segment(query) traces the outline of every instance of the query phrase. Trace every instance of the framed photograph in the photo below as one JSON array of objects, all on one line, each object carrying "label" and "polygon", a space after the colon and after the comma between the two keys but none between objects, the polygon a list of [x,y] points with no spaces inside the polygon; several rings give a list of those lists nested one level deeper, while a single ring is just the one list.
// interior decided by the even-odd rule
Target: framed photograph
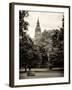
[{"label": "framed photograph", "polygon": [[10,74],[9,83],[10,87],[29,86],[50,85],[65,84],[69,84],[70,82],[70,6],[55,5],[37,4],[19,3],[11,3],[9,4],[10,12],[10,34],[10,49],[9,47],[10,53],[10,68],[9,72]]}]

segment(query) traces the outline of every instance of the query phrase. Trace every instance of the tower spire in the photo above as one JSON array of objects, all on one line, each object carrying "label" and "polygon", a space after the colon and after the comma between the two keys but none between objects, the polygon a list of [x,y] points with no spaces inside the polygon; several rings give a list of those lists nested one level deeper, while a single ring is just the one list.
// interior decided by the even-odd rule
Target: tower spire
[{"label": "tower spire", "polygon": [[36,45],[39,41],[41,37],[41,31],[39,19],[38,17],[35,30],[35,40],[34,42]]},{"label": "tower spire", "polygon": [[37,21],[37,26],[39,26],[39,17]]}]

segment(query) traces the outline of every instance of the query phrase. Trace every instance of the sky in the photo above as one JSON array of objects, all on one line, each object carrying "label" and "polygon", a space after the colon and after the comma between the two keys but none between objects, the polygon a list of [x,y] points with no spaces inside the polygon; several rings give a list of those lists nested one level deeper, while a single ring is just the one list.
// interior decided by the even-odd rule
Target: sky
[{"label": "sky", "polygon": [[29,22],[29,24],[27,34],[32,38],[34,38],[35,34],[35,28],[37,23],[38,17],[39,19],[41,30],[42,33],[45,29],[46,30],[59,29],[61,26],[62,28],[62,21],[63,13],[59,13],[49,12],[35,12],[31,11],[33,12],[29,12],[29,16],[24,18],[26,19],[25,20]]}]

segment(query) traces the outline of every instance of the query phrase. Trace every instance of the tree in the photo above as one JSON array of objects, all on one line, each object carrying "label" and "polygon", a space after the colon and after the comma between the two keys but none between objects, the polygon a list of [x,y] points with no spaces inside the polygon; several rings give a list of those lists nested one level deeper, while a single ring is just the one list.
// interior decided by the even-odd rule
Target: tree
[{"label": "tree", "polygon": [[28,27],[29,23],[28,22],[24,20],[24,18],[29,16],[29,15],[28,11],[21,11],[20,9],[19,14],[19,30],[20,34],[19,32],[20,36],[23,36],[24,33],[22,33],[26,30],[28,30]]},{"label": "tree", "polygon": [[53,33],[54,32],[50,30],[46,31],[48,30],[44,30],[44,33],[43,31],[40,39],[38,43],[40,54],[41,52],[42,60],[41,67],[48,67],[48,62],[49,60],[48,57],[49,59],[48,55],[52,48],[52,41],[51,37]]},{"label": "tree", "polygon": [[51,58],[50,59],[51,62],[54,67],[62,67],[63,69],[64,65],[64,17],[63,15],[62,22],[62,28],[61,26],[60,30],[55,30],[53,37],[52,35],[53,47],[53,54],[50,55]]},{"label": "tree", "polygon": [[39,50],[35,49],[33,49],[32,52],[33,56],[30,60],[29,65],[32,65],[30,66],[36,68],[40,67],[41,61],[42,63],[42,58],[40,53]]},{"label": "tree", "polygon": [[45,49],[48,55],[48,61],[47,61],[49,65],[49,66],[60,67],[64,67],[64,17],[63,15],[62,22],[62,27],[59,29],[47,30],[49,31],[45,30],[44,31],[43,33],[42,31],[42,35],[39,42],[38,41],[38,45],[39,45],[41,49]]},{"label": "tree", "polygon": [[33,43],[30,37],[26,35],[27,36],[23,36],[25,37],[21,39],[20,42],[21,46],[20,44],[20,67],[25,67],[25,72],[28,66],[29,68],[29,63],[30,61],[28,60],[32,59],[33,55],[32,51],[33,47]]},{"label": "tree", "polygon": [[[28,44],[26,33],[26,32],[28,29],[28,27],[29,23],[23,19],[26,17],[28,17],[29,13],[28,15],[28,11],[19,11],[19,38],[20,36],[19,40],[20,38],[19,43],[19,48],[20,46],[19,52],[19,56],[20,60],[19,58],[20,64],[20,68],[24,66],[25,66],[25,72],[26,70],[26,59],[27,59],[26,55]],[[26,47],[26,45],[27,45],[27,46]]]},{"label": "tree", "polygon": [[38,50],[37,49],[35,50],[33,41],[32,40],[30,37],[30,36],[27,35],[26,32],[28,29],[28,27],[29,23],[23,19],[26,17],[28,17],[29,14],[28,11],[19,11],[19,33],[20,31],[19,37],[20,35],[19,46],[20,46],[19,53],[20,61],[19,59],[20,63],[20,69],[21,67],[25,68],[25,70],[26,72],[28,67],[30,71],[32,69],[30,68],[37,66],[35,67],[39,67],[40,66],[41,56]]}]

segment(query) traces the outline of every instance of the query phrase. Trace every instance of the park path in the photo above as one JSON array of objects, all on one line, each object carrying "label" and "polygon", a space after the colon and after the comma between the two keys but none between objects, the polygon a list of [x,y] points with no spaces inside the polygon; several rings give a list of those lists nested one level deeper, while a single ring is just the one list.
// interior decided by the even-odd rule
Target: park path
[{"label": "park path", "polygon": [[[47,71],[51,71],[51,70],[48,69],[50,68],[32,68],[31,71],[40,72],[42,72],[45,71],[43,72]],[[58,71],[63,71],[63,68],[52,68],[52,71]],[[24,72],[26,70],[24,69],[20,69],[20,72]],[[28,69],[27,70],[28,72]]]},{"label": "park path", "polygon": [[22,79],[26,79],[39,78],[45,78],[58,77],[63,77],[64,75],[64,70],[60,68],[53,68],[53,70],[49,70],[49,69],[44,68],[42,69],[31,69],[31,72],[35,73],[35,76],[27,76],[27,73],[23,71],[25,70],[23,69],[21,70],[19,74],[19,78]]}]

